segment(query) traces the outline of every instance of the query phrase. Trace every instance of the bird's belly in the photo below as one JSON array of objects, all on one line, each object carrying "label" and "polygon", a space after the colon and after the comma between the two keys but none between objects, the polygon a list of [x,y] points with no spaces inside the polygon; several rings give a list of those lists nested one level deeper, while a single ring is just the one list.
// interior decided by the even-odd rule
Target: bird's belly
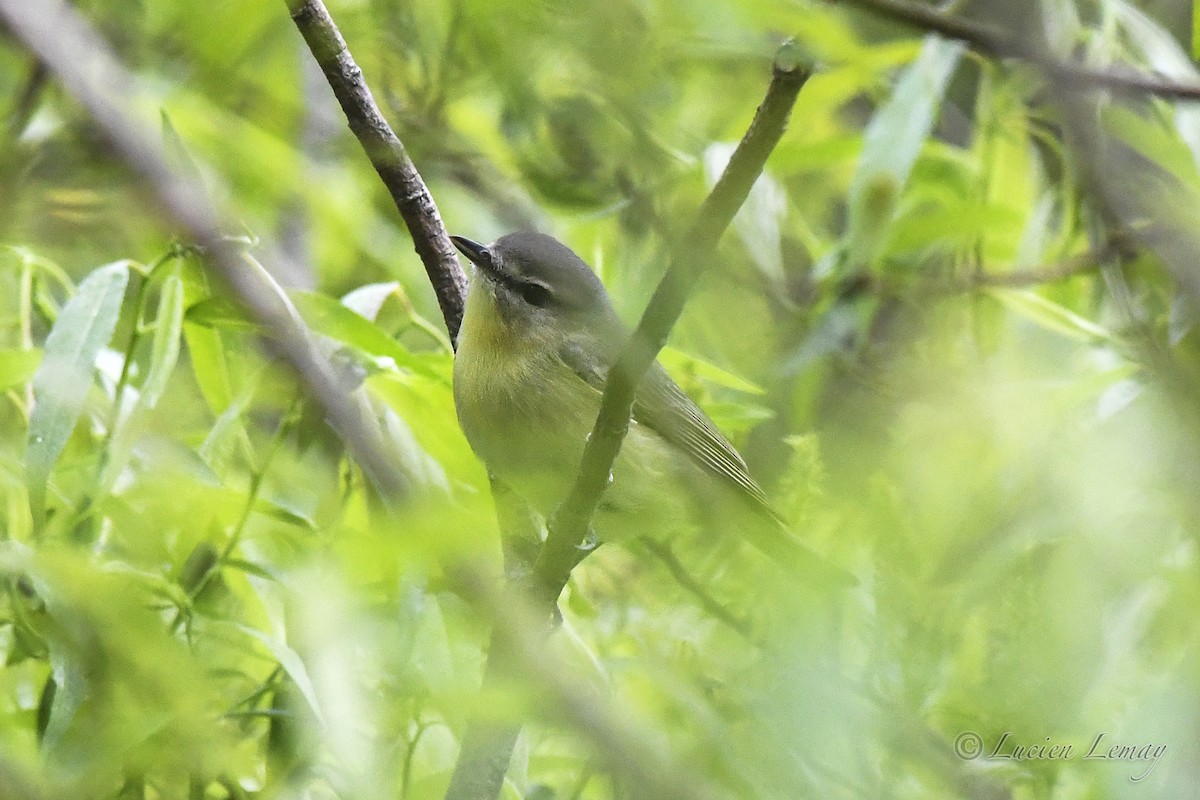
[{"label": "bird's belly", "polygon": [[534,496],[566,492],[559,486],[569,479],[566,474],[578,465],[591,423],[583,421],[590,415],[594,420],[595,410],[589,411],[586,397],[575,391],[569,382],[553,391],[540,376],[547,374],[546,369],[530,368],[524,363],[507,363],[495,357],[474,357],[461,346],[455,366],[454,389],[456,409],[461,426],[472,448],[493,474],[534,503]]},{"label": "bird's belly", "polygon": [[[460,421],[469,443],[494,476],[508,485],[544,516],[549,516],[565,498],[576,479],[584,447],[598,412],[599,393],[574,377],[552,390],[541,381],[526,378],[527,373],[500,374],[496,369],[479,369],[479,364],[465,363],[455,369],[455,401]],[[688,481],[694,468],[653,431],[633,422],[612,470],[613,480],[602,499],[593,523],[601,539],[610,540],[676,525],[688,515]]]}]

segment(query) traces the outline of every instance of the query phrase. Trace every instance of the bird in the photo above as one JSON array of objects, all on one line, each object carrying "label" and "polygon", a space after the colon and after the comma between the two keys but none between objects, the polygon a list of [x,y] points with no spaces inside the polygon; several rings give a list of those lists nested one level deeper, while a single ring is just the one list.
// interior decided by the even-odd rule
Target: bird
[{"label": "bird", "polygon": [[[587,440],[596,419],[607,375],[632,333],[619,317],[601,280],[582,258],[555,238],[541,233],[524,231],[507,234],[486,245],[461,236],[449,237],[472,265],[453,369],[453,393],[457,417],[470,447],[492,474],[547,520],[572,488]],[[794,539],[781,516],[774,510],[737,449],[656,360],[637,388],[628,432],[615,461],[608,486],[592,518],[592,529],[599,542],[621,541],[633,536],[668,537],[689,527],[743,535],[770,557],[807,568],[817,563],[820,577],[847,575]]]}]

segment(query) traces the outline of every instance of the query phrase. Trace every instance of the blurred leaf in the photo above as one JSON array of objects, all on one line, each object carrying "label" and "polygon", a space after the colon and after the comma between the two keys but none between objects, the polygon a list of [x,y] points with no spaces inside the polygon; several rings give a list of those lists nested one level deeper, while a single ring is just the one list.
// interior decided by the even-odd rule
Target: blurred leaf
[{"label": "blurred leaf", "polygon": [[1191,53],[1193,60],[1200,60],[1200,0],[1193,0],[1192,5],[1192,24]]},{"label": "blurred leaf", "polygon": [[677,381],[686,382],[686,377],[693,376],[710,382],[716,385],[753,395],[763,395],[766,391],[757,385],[702,359],[669,346],[660,350],[659,359],[663,366]]},{"label": "blurred leaf", "polygon": [[0,350],[0,392],[26,385],[35,374],[43,356],[42,350],[37,348],[27,350],[21,349]]},{"label": "blurred leaf", "polygon": [[895,206],[918,156],[935,123],[943,94],[964,50],[962,43],[928,37],[916,61],[904,70],[890,99],[875,113],[866,129],[862,155],[849,190],[849,262],[854,265],[871,264],[880,237],[886,230]]},{"label": "blurred leaf", "polygon": [[293,509],[286,508],[276,502],[260,497],[255,504],[255,510],[268,516],[272,517],[288,524],[315,531],[318,527],[315,521],[306,515]]},{"label": "blurred leaf", "polygon": [[222,297],[212,297],[191,305],[186,312],[186,322],[209,328],[221,328],[246,331],[255,331],[260,330],[260,326],[248,319],[244,311],[232,300]]},{"label": "blurred leaf", "polygon": [[279,583],[279,577],[267,569],[261,566],[245,560],[233,558],[227,558],[222,562],[224,567],[238,570],[270,582]]},{"label": "blurred leaf", "polygon": [[[1200,191],[1200,173],[1193,153],[1179,136],[1178,132],[1166,126],[1157,114],[1147,114],[1118,106],[1113,106],[1105,109],[1104,120],[1106,128],[1135,150],[1143,157],[1163,170],[1157,177],[1185,185],[1194,192]],[[1147,178],[1156,177],[1152,172]]]},{"label": "blurred leaf", "polygon": [[292,298],[301,314],[313,330],[347,344],[377,359],[388,359],[397,366],[430,378],[441,378],[438,374],[382,330],[358,313],[329,296],[314,292],[298,292],[292,292]]},{"label": "blurred leaf", "polygon": [[169,162],[176,171],[198,183],[198,185],[203,185],[203,177],[195,161],[187,149],[171,121],[167,112],[164,108],[160,113],[160,117],[164,147]]},{"label": "blurred leaf", "polygon": [[383,306],[388,299],[395,299],[399,302],[405,301],[401,285],[397,282],[392,282],[368,284],[360,287],[348,293],[341,298],[341,303],[348,308],[371,322],[376,322]]},{"label": "blurred leaf", "polygon": [[221,414],[227,409],[234,398],[225,351],[224,342],[219,332],[201,325],[189,324],[184,325],[183,331],[193,375],[210,411],[216,414]]},{"label": "blurred leaf", "polygon": [[197,451],[199,456],[222,481],[226,480],[236,450],[240,445],[247,454],[252,452],[245,428],[242,423],[242,416],[249,406],[258,387],[258,380],[252,380],[242,387],[239,393],[220,414]]},{"label": "blurred leaf", "polygon": [[316,692],[303,661],[291,647],[276,638],[254,628],[243,625],[236,625],[240,630],[262,643],[275,658],[294,683],[318,721],[322,722],[324,718],[320,708]]},{"label": "blurred leaf", "polygon": [[[781,238],[781,226],[788,208],[786,195],[781,186],[768,173],[763,172],[754,183],[746,200],[735,216],[734,223],[735,230],[760,271],[773,282],[782,282],[784,278],[782,263]],[[707,184],[711,189],[726,167],[736,147],[735,143],[720,143],[712,145],[706,150],[704,161]]]},{"label": "blurred leaf", "polygon": [[34,377],[33,385],[35,401],[27,439],[26,465],[31,507],[36,519],[41,519],[45,509],[45,487],[51,471],[73,430],[91,385],[95,358],[111,338],[119,316],[131,262],[119,261],[93,271],[79,286],[76,293],[61,311],[45,343],[43,359]]},{"label": "blurred leaf", "polygon": [[1014,311],[1050,331],[1083,341],[1108,341],[1113,338],[1111,333],[1101,326],[1082,317],[1066,308],[1030,291],[989,288],[986,293]]},{"label": "blurred leaf", "polygon": [[180,570],[179,581],[180,586],[189,594],[193,595],[220,561],[220,555],[213,543],[201,540],[188,556]]},{"label": "blurred leaf", "polygon": [[140,401],[145,407],[155,408],[178,361],[183,322],[184,284],[177,270],[167,276],[162,285],[160,299],[156,316],[149,369],[142,385]]},{"label": "blurred leaf", "polygon": [[[1184,83],[1194,85],[1200,81],[1200,71],[1180,46],[1174,35],[1140,9],[1124,0],[1110,0],[1113,18],[1119,22],[1123,34],[1146,62],[1153,72]],[[1195,103],[1176,103],[1172,108],[1179,135],[1191,151],[1196,164],[1200,164],[1200,110]]]}]

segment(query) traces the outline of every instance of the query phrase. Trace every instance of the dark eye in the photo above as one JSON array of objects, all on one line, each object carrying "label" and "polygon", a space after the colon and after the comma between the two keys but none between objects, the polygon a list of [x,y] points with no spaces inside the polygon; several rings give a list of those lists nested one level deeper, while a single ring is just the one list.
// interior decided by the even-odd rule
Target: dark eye
[{"label": "dark eye", "polygon": [[539,308],[549,305],[552,299],[552,294],[546,287],[538,283],[533,282],[520,284],[519,292],[523,300],[531,305]]}]

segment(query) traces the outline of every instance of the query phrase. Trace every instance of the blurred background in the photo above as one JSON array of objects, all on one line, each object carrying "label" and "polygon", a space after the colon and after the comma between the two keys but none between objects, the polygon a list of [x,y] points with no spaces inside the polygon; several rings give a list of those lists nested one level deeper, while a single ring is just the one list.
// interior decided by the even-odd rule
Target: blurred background
[{"label": "blurred background", "polygon": [[[206,274],[204,261],[43,65],[0,29],[0,649],[0,798],[442,798],[470,713],[524,723],[503,798],[641,798],[616,756],[624,742],[652,742],[667,768],[721,797],[1079,798],[1200,796],[1200,645],[1196,491],[1200,484],[1198,299],[1172,246],[1196,253],[1200,111],[1187,101],[1058,80],[1026,61],[995,59],[846,3],[677,0],[330,0],[329,7],[381,106],[424,177],[451,232],[485,242],[511,230],[540,229],[565,241],[600,273],[624,319],[635,322],[666,266],[669,242],[689,224],[763,98],[775,52],[788,36],[820,69],[801,93],[790,125],[663,352],[662,363],[729,436],[804,542],[859,579],[849,591],[802,583],[728,541],[602,547],[577,570],[562,600],[563,626],[539,649],[574,696],[609,709],[629,728],[604,733],[552,698],[530,670],[514,670],[501,691],[477,698],[492,615],[455,577],[464,562],[501,572],[501,547],[486,475],[459,432],[452,403],[450,342],[412,242],[281,3],[77,2],[151,101],[133,110],[158,129],[175,164],[235,214],[250,254],[263,239],[280,242],[297,268],[276,273],[330,354],[364,384],[413,488],[389,515],[297,383]],[[973,0],[942,10],[1104,76],[1132,71],[1197,86],[1191,2],[1117,0]]]}]

